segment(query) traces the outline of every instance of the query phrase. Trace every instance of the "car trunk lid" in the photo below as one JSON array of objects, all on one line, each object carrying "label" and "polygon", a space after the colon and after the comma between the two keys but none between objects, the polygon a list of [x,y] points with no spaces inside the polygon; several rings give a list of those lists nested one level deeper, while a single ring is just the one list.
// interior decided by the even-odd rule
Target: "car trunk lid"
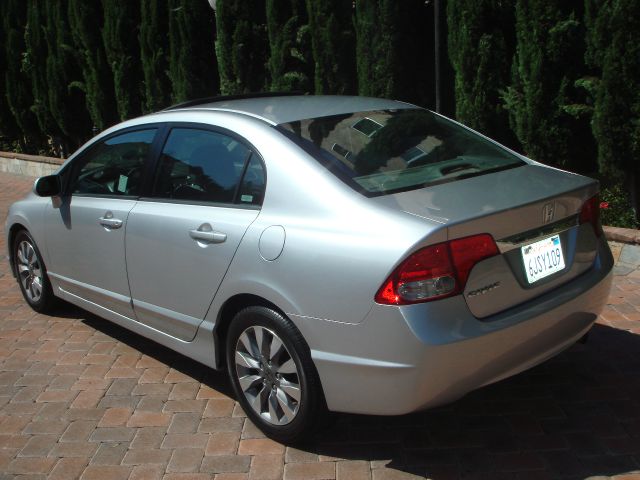
[{"label": "car trunk lid", "polygon": [[[571,280],[590,268],[596,256],[597,237],[591,224],[579,224],[579,214],[585,201],[597,193],[597,182],[585,177],[534,164],[426,188],[374,198],[376,202],[442,225],[449,239],[461,238],[482,233],[490,233],[496,241],[501,254],[478,262],[471,271],[463,293],[470,311],[478,318],[486,318],[533,298]],[[539,251],[543,254],[553,252],[554,258],[547,256],[549,272],[535,254]],[[545,267],[545,275],[536,271]]]}]

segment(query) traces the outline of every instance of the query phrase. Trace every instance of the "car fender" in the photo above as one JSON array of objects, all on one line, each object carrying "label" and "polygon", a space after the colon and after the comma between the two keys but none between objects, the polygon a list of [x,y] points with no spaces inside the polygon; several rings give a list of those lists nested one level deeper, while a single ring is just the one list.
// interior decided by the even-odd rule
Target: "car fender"
[{"label": "car fender", "polygon": [[[12,255],[11,251],[12,247],[10,242],[12,229],[19,225],[25,228],[30,233],[39,249],[45,263],[48,264],[49,258],[48,251],[46,245],[44,230],[42,219],[45,207],[45,203],[40,201],[41,199],[32,194],[25,199],[17,202],[10,207],[5,223],[5,237],[9,258],[11,259]],[[32,221],[27,220],[32,218]]]}]

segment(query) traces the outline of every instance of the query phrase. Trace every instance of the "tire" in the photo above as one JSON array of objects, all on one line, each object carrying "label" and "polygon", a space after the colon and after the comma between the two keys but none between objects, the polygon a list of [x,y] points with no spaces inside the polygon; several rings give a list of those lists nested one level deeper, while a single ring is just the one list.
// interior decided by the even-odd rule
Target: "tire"
[{"label": "tire", "polygon": [[253,305],[238,312],[230,325],[226,341],[226,359],[228,373],[236,396],[250,420],[270,438],[285,443],[296,443],[303,440],[316,430],[326,416],[327,409],[318,375],[310,355],[310,349],[300,333],[290,321],[272,309]]},{"label": "tire", "polygon": [[53,311],[57,303],[48,277],[46,267],[43,261],[42,256],[35,242],[29,233],[25,230],[21,230],[16,235],[13,244],[13,255],[15,274],[23,296],[27,303],[36,311],[40,313],[49,313]]}]

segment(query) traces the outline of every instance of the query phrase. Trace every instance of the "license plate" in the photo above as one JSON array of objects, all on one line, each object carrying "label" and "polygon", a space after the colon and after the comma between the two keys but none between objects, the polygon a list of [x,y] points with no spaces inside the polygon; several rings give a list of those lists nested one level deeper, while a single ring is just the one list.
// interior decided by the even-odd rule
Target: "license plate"
[{"label": "license plate", "polygon": [[525,270],[528,282],[531,284],[541,279],[560,271],[565,268],[565,264],[559,234],[546,239],[521,247]]}]

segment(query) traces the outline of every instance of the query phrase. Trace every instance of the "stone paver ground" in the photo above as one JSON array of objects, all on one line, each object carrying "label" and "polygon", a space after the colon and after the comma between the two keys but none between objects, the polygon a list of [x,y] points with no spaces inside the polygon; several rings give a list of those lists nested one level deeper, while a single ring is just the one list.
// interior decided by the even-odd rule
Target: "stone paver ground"
[{"label": "stone paver ground", "polygon": [[[425,476],[436,479],[524,479],[610,477],[640,480],[640,270],[622,270],[615,278],[610,300],[586,345],[579,344],[554,359],[516,377],[482,389],[446,407],[402,417],[373,417],[337,414],[336,423],[307,445],[291,448],[266,439],[248,421],[233,398],[225,376],[76,308],[69,307],[56,317],[38,315],[26,306],[3,258],[0,264],[0,478],[197,480],[202,479],[399,479]],[[8,205],[27,191],[33,180],[29,178],[0,174],[0,218],[5,218]]]}]

